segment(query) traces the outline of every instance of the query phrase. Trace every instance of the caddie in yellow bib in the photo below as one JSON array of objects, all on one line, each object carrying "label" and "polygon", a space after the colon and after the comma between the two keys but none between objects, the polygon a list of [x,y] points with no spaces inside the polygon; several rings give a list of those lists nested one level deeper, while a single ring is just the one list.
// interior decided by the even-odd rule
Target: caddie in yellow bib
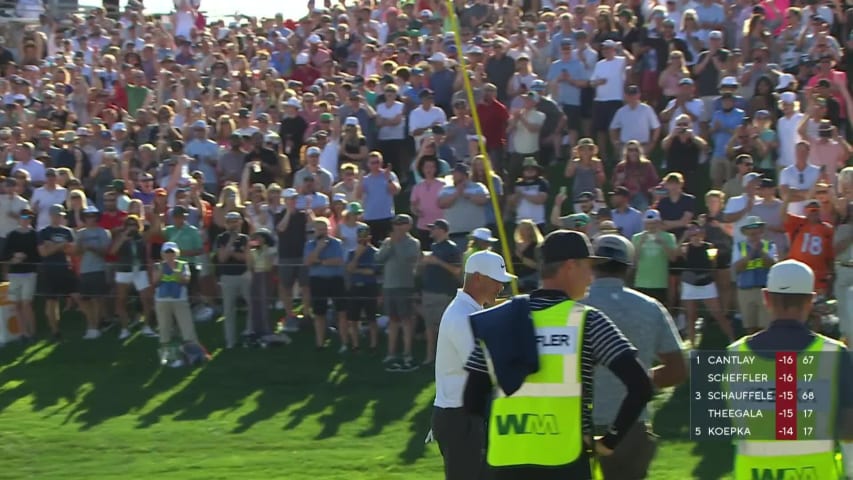
[{"label": "caddie in yellow bib", "polygon": [[[764,303],[775,319],[768,328],[732,343],[728,348],[729,354],[750,357],[750,361],[730,364],[728,373],[750,374],[751,378],[767,377],[765,382],[723,383],[730,409],[750,414],[733,416],[733,425],[749,432],[748,438],[740,438],[735,443],[734,480],[843,480],[845,468],[850,471],[850,458],[843,455],[853,437],[853,373],[850,354],[841,343],[810,331],[806,324],[814,297],[814,275],[809,266],[794,260],[786,260],[771,267],[763,294]],[[732,395],[733,392],[758,389],[773,392],[777,401],[781,398],[776,389],[777,352],[791,353],[796,370],[796,409],[792,413],[796,418],[795,440],[777,440],[777,406],[775,402],[754,400],[748,395]]]},{"label": "caddie in yellow bib", "polygon": [[[520,296],[493,308],[471,315],[472,330],[478,343],[466,366],[469,374],[465,397],[465,408],[472,413],[485,412],[489,398],[493,399],[489,410],[487,460],[493,479],[587,479],[592,477],[590,462],[593,453],[608,456],[637,419],[652,393],[652,386],[646,370],[636,357],[636,351],[611,321],[599,310],[582,305],[574,300],[583,297],[592,279],[592,264],[602,260],[594,255],[588,238],[581,232],[559,230],[547,236],[540,250],[542,288],[526,296]],[[609,368],[626,386],[627,394],[622,403],[622,414],[603,437],[593,440],[591,420],[592,366],[597,362]]]}]

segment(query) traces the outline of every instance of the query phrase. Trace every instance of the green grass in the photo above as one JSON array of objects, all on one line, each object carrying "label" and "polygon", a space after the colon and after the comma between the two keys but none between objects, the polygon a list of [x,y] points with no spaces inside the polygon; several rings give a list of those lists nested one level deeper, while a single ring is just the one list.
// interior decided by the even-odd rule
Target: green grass
[{"label": "green grass", "polygon": [[[380,368],[381,357],[364,354],[341,357],[333,351],[314,352],[310,333],[300,333],[292,346],[260,350],[221,350],[221,325],[200,325],[199,332],[214,356],[210,363],[197,369],[160,369],[156,353],[157,340],[137,336],[121,347],[114,331],[95,341],[78,340],[83,324],[76,318],[64,321],[68,339],[57,346],[43,342],[24,348],[14,343],[0,349],[0,479],[133,478],[181,479],[256,478],[317,479],[441,479],[441,459],[436,446],[422,443],[428,428],[434,389],[431,369],[407,374],[388,374]],[[718,443],[695,444],[688,441],[688,386],[657,396],[656,429],[662,440],[650,479],[725,478],[732,466],[729,446]]]}]

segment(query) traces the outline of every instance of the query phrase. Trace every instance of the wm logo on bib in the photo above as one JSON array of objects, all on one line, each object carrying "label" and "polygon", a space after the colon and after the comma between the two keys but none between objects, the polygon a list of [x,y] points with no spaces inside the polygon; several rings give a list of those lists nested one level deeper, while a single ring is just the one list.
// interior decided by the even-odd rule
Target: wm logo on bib
[{"label": "wm logo on bib", "polygon": [[819,480],[815,467],[803,467],[801,468],[762,469],[756,468],[752,468],[752,480]]},{"label": "wm logo on bib", "polygon": [[517,414],[497,415],[495,418],[497,431],[499,435],[558,435],[559,433],[555,414],[545,414],[541,415],[529,413],[523,414]]},{"label": "wm logo on bib", "polygon": [[545,327],[536,329],[536,341],[539,353],[542,355],[567,355],[577,353],[578,347],[578,327]]}]

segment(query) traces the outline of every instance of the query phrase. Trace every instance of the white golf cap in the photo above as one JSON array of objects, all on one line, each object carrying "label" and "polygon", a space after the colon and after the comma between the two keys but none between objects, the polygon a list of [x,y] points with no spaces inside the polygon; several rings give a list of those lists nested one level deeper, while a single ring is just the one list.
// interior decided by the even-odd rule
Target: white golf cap
[{"label": "white golf cap", "polygon": [[751,182],[760,180],[762,177],[762,175],[758,173],[754,172],[749,172],[742,177],[742,187],[744,187],[748,186]]},{"label": "white golf cap", "polygon": [[465,263],[465,274],[471,274],[478,273],[501,283],[506,283],[511,281],[517,277],[506,272],[506,263],[501,255],[490,251],[481,251],[471,255]]},{"label": "white golf cap", "polygon": [[783,90],[789,87],[793,83],[795,79],[793,75],[788,73],[784,73],[779,76],[777,85],[775,90]]},{"label": "white golf cap", "polygon": [[493,237],[491,232],[488,228],[483,227],[477,228],[471,232],[470,236],[475,239],[484,241],[493,242],[499,241],[498,239]]},{"label": "white golf cap", "polygon": [[281,196],[283,198],[290,198],[297,197],[298,193],[296,189],[294,188],[287,188],[282,191]]},{"label": "white golf cap", "polygon": [[345,122],[344,121],[345,126],[358,126],[359,124],[358,118],[353,116],[350,116],[346,117]]},{"label": "white golf cap", "polygon": [[172,242],[167,242],[162,245],[161,249],[161,253],[165,253],[169,251],[173,251],[176,255],[180,255],[180,249],[177,244],[178,243]]},{"label": "white golf cap", "polygon": [[781,103],[793,104],[796,102],[797,98],[796,93],[792,92],[784,92],[780,95],[780,99]]},{"label": "white golf cap", "polygon": [[740,85],[737,79],[733,76],[727,76],[722,79],[720,83],[720,86],[736,87]]},{"label": "white golf cap", "polygon": [[308,54],[304,52],[297,54],[297,56],[295,62],[297,65],[301,65],[308,64],[310,58]]},{"label": "white golf cap", "polygon": [[112,130],[114,132],[125,132],[127,131],[127,127],[125,123],[121,122],[118,122],[113,125]]},{"label": "white golf cap", "polygon": [[283,105],[299,109],[303,106],[302,105],[299,99],[295,97],[292,97]]},{"label": "white golf cap", "polygon": [[645,222],[646,221],[661,221],[661,215],[659,211],[655,209],[649,209],[647,210],[646,210],[643,216]]},{"label": "white golf cap", "polygon": [[318,35],[314,34],[313,34],[309,36],[307,40],[309,44],[316,44],[321,43],[321,39]]},{"label": "white golf cap", "polygon": [[770,269],[767,282],[767,291],[772,293],[787,294],[810,294],[814,293],[814,283],[815,279],[813,270],[807,265],[801,262],[794,260],[786,260],[773,265]]},{"label": "white golf cap", "polygon": [[442,52],[438,52],[429,57],[429,62],[445,63],[447,60],[447,56]]}]

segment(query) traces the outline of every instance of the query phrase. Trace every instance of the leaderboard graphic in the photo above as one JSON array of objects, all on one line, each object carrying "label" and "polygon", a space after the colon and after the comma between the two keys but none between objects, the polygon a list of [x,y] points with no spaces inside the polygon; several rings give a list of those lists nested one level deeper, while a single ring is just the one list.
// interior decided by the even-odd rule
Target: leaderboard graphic
[{"label": "leaderboard graphic", "polygon": [[829,440],[833,438],[836,419],[831,414],[833,410],[833,386],[837,353],[697,351],[691,353],[691,413],[690,435],[692,440],[701,441]]}]

